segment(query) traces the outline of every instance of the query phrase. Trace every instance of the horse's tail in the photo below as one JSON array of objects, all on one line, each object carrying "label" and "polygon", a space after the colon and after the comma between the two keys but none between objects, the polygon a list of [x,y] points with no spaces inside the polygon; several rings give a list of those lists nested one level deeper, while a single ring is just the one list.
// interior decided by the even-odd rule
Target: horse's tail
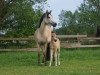
[{"label": "horse's tail", "polygon": [[47,46],[46,57],[46,61],[49,61],[50,59],[50,43],[48,43]]}]

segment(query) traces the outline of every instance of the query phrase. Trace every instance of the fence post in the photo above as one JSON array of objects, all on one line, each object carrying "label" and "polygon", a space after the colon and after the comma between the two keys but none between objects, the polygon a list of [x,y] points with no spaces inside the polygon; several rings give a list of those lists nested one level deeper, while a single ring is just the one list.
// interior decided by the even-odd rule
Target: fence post
[{"label": "fence post", "polygon": [[79,33],[77,33],[77,36],[78,46],[81,45],[80,36],[79,38]]}]

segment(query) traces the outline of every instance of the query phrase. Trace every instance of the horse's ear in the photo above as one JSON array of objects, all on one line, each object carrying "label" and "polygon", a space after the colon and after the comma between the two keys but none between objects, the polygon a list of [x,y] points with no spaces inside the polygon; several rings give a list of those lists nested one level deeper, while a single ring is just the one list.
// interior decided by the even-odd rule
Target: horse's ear
[{"label": "horse's ear", "polygon": [[46,10],[46,13],[48,13],[48,10]]},{"label": "horse's ear", "polygon": [[52,11],[53,10],[50,10],[50,15]]}]

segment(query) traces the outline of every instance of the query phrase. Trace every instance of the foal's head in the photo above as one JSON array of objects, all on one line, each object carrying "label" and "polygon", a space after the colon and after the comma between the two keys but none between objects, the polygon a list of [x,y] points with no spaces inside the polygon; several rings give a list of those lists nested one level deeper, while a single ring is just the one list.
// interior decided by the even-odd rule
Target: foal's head
[{"label": "foal's head", "polygon": [[55,32],[52,31],[52,35],[51,33],[52,37],[52,41],[56,42],[57,41],[57,37]]},{"label": "foal's head", "polygon": [[[42,22],[46,23],[44,24],[46,25],[50,25],[54,27],[56,27],[57,23],[53,20],[53,16],[51,14],[51,10],[49,13],[48,9],[42,16],[40,20],[40,24],[38,25],[41,25]],[[39,27],[40,27],[40,26],[39,26]]]}]

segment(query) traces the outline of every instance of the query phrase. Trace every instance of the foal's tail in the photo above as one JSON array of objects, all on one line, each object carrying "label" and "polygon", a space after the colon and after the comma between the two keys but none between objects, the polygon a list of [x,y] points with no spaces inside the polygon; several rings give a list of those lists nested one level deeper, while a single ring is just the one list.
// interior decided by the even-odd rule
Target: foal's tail
[{"label": "foal's tail", "polygon": [[46,61],[49,61],[50,59],[50,43],[48,43],[47,46],[46,58]]}]

